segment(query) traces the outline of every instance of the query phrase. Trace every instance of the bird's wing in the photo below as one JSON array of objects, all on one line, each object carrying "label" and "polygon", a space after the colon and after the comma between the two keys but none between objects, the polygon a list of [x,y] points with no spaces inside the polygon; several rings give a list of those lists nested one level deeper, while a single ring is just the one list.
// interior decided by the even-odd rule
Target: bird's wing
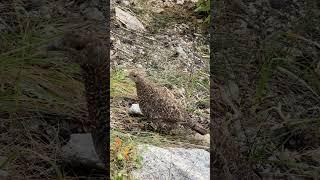
[{"label": "bird's wing", "polygon": [[159,110],[163,112],[163,115],[165,119],[169,119],[172,121],[181,121],[183,118],[183,110],[179,103],[174,99],[168,98],[169,97],[163,98],[165,97],[158,99],[158,102],[157,102]]},{"label": "bird's wing", "polygon": [[171,103],[175,103],[176,104],[180,106],[178,107],[182,107],[181,103],[177,100],[175,96],[170,90],[165,87],[157,87],[158,94],[162,96],[164,99],[168,99]]}]

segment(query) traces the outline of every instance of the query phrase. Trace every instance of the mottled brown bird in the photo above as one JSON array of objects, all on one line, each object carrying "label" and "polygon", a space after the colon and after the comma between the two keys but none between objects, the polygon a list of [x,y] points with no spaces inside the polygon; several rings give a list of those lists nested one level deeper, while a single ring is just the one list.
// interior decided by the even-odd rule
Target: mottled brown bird
[{"label": "mottled brown bird", "polygon": [[108,59],[109,55],[109,48],[104,44],[102,40],[93,33],[75,32],[70,32],[65,34],[61,42],[61,47],[55,47],[51,49],[63,50],[66,51],[71,61],[80,65],[84,82],[89,119],[94,126],[91,133],[96,152],[103,163],[108,169],[110,162],[110,158],[108,152],[109,148],[109,130],[110,126],[109,119],[109,94],[108,90],[109,74],[109,63]]},{"label": "mottled brown bird", "polygon": [[172,93],[164,87],[160,87],[151,82],[147,80],[142,72],[138,72],[138,70],[132,70],[129,74],[129,78],[135,82],[136,86],[139,103],[142,113],[149,119],[153,121],[159,121],[167,123],[180,123],[183,125],[188,127],[202,135],[207,134],[207,131],[198,123],[193,121],[186,111],[183,109],[181,104],[177,101]]}]

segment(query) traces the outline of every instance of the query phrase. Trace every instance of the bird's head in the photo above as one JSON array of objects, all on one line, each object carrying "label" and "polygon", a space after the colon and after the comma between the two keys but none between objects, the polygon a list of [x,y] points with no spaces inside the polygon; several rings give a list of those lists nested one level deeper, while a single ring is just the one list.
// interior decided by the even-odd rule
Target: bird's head
[{"label": "bird's head", "polygon": [[131,70],[129,73],[128,77],[136,83],[142,81],[144,78],[144,73],[142,72],[140,72],[136,70]]}]

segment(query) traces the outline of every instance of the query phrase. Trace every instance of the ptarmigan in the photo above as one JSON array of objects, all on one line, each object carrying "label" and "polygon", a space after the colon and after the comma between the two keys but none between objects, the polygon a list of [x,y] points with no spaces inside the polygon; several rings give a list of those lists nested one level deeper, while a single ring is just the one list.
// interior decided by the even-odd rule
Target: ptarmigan
[{"label": "ptarmigan", "polygon": [[104,45],[103,41],[96,36],[95,33],[85,33],[80,31],[78,32],[70,32],[65,34],[61,42],[61,47],[50,47],[54,50],[65,50],[71,61],[80,65],[82,72],[82,76],[84,81],[86,98],[89,118],[94,127],[91,133],[96,152],[100,159],[108,169],[110,162],[110,158],[108,153],[107,153],[110,148],[108,142],[110,138],[109,135],[109,131],[110,125],[108,115],[109,117],[109,110],[110,106],[109,101],[108,85],[109,77],[109,66],[110,62],[108,61],[109,53],[108,46]]},{"label": "ptarmigan", "polygon": [[193,121],[186,111],[183,109],[181,104],[177,101],[172,93],[164,87],[160,87],[149,81],[145,78],[144,74],[136,70],[132,70],[129,74],[129,78],[135,82],[136,86],[139,105],[143,114],[151,121],[159,121],[169,123],[180,123],[183,125],[188,127],[202,135],[207,134],[207,131],[198,123]]}]

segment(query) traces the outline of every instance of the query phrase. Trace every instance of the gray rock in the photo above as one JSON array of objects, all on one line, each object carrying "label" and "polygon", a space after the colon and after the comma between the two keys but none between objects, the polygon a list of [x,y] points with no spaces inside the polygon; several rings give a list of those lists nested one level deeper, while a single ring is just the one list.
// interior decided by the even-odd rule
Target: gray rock
[{"label": "gray rock", "polygon": [[200,149],[169,148],[162,148],[150,145],[139,145],[138,148],[143,158],[142,163],[142,168],[135,170],[131,173],[133,177],[137,179],[160,180],[164,179],[179,180],[183,180],[187,179],[194,180],[210,180],[210,155],[207,151]]},{"label": "gray rock", "polygon": [[183,47],[179,46],[176,48],[176,50],[179,54],[179,56],[181,56],[183,58],[187,58],[188,56],[186,52],[184,51]]},{"label": "gray rock", "polygon": [[129,109],[129,113],[128,111],[129,114],[138,115],[142,115],[141,108],[140,110],[139,104],[132,104],[132,105]]},{"label": "gray rock", "polygon": [[127,12],[120,9],[121,8],[116,7],[115,10],[116,18],[128,28],[133,30],[140,31],[146,31],[146,30],[142,23],[134,16]]},{"label": "gray rock", "polygon": [[127,0],[123,0],[122,3],[123,4],[126,6],[129,6],[130,5],[130,1]]},{"label": "gray rock", "polygon": [[184,4],[184,0],[177,0],[176,3],[180,5]]},{"label": "gray rock", "polygon": [[75,166],[83,166],[95,168],[99,169],[103,169],[104,167],[102,163],[99,159],[94,147],[93,141],[90,133],[85,133],[87,134],[72,134],[70,140],[66,145],[62,147],[62,156],[65,161]]},{"label": "gray rock", "polygon": [[90,8],[86,8],[84,11],[85,16],[89,19],[94,20],[103,21],[105,19],[103,13],[96,8],[92,7],[88,7]]},{"label": "gray rock", "polygon": [[140,64],[137,64],[136,67],[138,68],[142,68],[144,67]]}]

